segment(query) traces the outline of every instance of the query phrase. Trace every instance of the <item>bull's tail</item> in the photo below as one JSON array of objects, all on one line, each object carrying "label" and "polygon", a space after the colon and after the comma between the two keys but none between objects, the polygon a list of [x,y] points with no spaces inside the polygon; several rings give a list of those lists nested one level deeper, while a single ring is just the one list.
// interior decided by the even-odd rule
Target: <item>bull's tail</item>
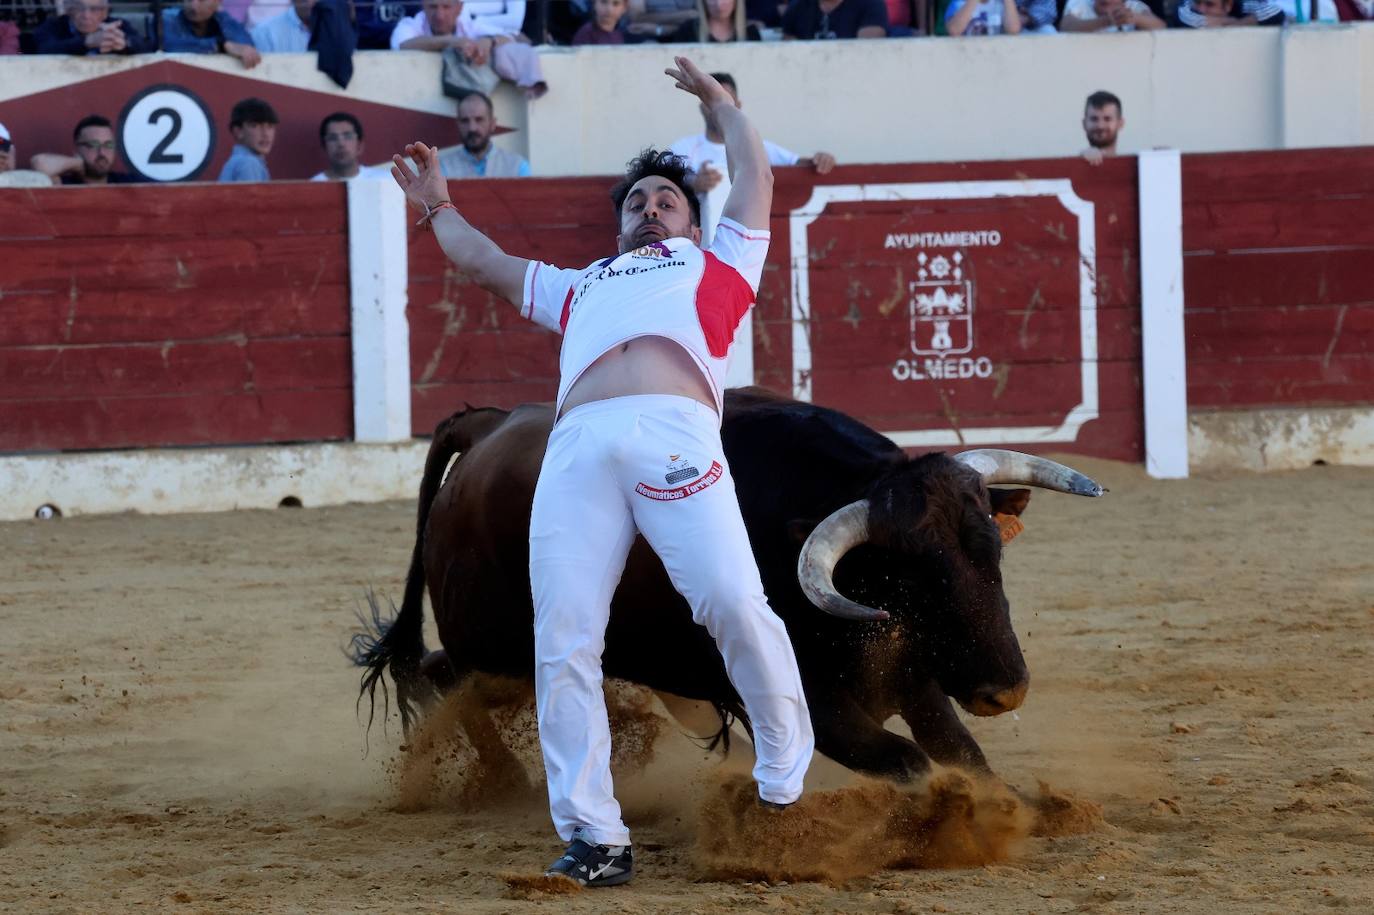
[{"label": "bull's tail", "polygon": [[421,674],[421,663],[426,653],[422,630],[424,615],[423,601],[426,581],[424,562],[425,533],[432,505],[440,489],[451,458],[466,451],[503,420],[508,413],[495,408],[468,408],[445,419],[436,429],[425,463],[418,500],[416,539],[399,613],[392,602],[392,618],[384,619],[375,593],[367,593],[371,617],[361,617],[362,629],[354,633],[346,653],[354,664],[364,669],[360,683],[359,705],[365,694],[369,701],[369,730],[375,715],[375,694],[379,684],[383,690],[384,718],[389,712],[389,697],[384,676],[389,667],[396,690],[396,700],[404,731],[408,734],[421,706],[436,695],[435,687]]}]

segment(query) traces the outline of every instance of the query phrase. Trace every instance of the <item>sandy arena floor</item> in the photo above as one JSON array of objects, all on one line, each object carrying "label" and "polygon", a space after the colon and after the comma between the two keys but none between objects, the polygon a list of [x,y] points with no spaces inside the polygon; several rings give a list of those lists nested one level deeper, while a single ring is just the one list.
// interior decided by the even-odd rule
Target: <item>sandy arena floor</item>
[{"label": "sandy arena floor", "polygon": [[[472,811],[441,795],[423,812],[396,813],[398,727],[373,728],[369,755],[354,710],[357,676],[341,656],[359,594],[371,584],[398,597],[412,541],[412,504],[185,516],[120,516],[0,525],[0,911],[433,912],[758,912],[1052,912],[1374,912],[1374,470],[1317,467],[1298,473],[1154,482],[1134,466],[1075,460],[1113,491],[1097,502],[1038,492],[1004,564],[1013,613],[1034,679],[1020,714],[972,723],[992,763],[1012,784],[1034,793],[1037,781],[1102,808],[1103,821],[1086,834],[1028,838],[1007,862],[965,869],[884,871],[841,884],[708,882],[694,853],[700,796],[748,758],[719,765],[669,727],[648,770],[624,789],[642,874],[627,888],[552,897],[506,877],[536,873],[561,850],[540,804],[528,801]],[[835,765],[817,764],[815,786],[835,788],[851,780]]]}]

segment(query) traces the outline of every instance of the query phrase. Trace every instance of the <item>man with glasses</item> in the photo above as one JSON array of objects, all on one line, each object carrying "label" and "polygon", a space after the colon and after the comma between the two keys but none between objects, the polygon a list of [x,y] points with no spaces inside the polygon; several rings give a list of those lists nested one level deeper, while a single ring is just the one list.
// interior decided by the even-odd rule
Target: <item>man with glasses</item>
[{"label": "man with glasses", "polygon": [[338,180],[347,180],[355,178],[382,179],[391,177],[389,168],[363,166],[360,161],[363,150],[363,129],[359,120],[352,114],[345,112],[336,112],[325,117],[320,126],[320,140],[328,161],[328,168],[312,177],[313,181]]},{"label": "man with glasses", "polygon": [[127,20],[110,17],[108,0],[67,0],[64,15],[47,19],[34,31],[33,38],[36,52],[42,54],[94,55],[143,53],[152,50],[150,44],[142,38]]},{"label": "man with glasses", "polygon": [[887,8],[884,0],[792,0],[782,18],[784,38],[808,40],[865,38],[883,38],[887,36],[888,22]]},{"label": "man with glasses", "polygon": [[117,152],[115,134],[110,120],[98,115],[89,115],[79,122],[74,131],[75,156],[52,153],[40,153],[32,156],[31,168],[48,176],[58,183],[65,185],[96,185],[134,183],[141,183],[146,179],[114,170]]}]

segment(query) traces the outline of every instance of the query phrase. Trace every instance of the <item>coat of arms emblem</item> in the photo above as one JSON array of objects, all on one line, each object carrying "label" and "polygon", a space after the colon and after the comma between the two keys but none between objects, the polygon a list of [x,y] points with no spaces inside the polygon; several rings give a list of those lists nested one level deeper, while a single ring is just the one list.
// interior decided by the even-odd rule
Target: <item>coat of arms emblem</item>
[{"label": "coat of arms emblem", "polygon": [[939,253],[932,258],[921,252],[918,256],[917,279],[909,282],[910,348],[915,355],[942,356],[969,353],[973,348],[973,283],[964,277],[962,253],[956,251],[949,257]]}]

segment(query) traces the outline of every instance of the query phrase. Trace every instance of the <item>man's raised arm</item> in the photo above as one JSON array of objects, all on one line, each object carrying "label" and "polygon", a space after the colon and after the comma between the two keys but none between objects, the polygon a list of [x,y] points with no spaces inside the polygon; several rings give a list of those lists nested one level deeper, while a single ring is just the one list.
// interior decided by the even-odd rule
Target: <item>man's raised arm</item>
[{"label": "man's raised arm", "polygon": [[437,151],[419,142],[405,146],[405,154],[416,164],[418,171],[413,171],[400,155],[393,156],[392,175],[405,193],[408,201],[420,212],[427,214],[434,234],[446,256],[483,288],[506,299],[518,307],[523,305],[524,283],[528,260],[508,255],[490,239],[467,222],[450,201],[447,182],[439,168]]},{"label": "man's raised arm", "polygon": [[714,79],[685,57],[675,57],[677,68],[664,71],[677,81],[677,87],[697,96],[708,110],[723,135],[727,156],[727,164],[732,185],[721,215],[730,218],[748,228],[767,230],[769,226],[773,181],[772,171],[762,138],[729,93]]}]

